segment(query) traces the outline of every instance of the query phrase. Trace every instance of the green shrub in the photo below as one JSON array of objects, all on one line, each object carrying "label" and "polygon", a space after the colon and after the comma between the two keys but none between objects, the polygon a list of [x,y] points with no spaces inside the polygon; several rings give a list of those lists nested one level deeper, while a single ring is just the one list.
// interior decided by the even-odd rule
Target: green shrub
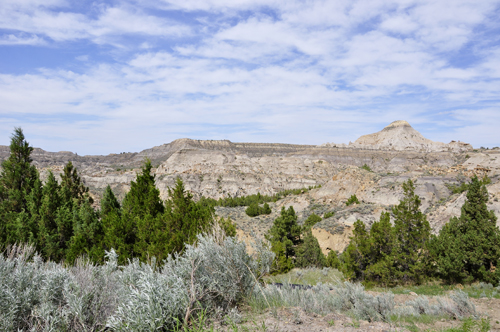
[{"label": "green shrub", "polygon": [[382,283],[386,285],[413,282],[420,283],[433,267],[432,263],[429,265],[427,245],[430,239],[430,226],[425,216],[419,209],[421,202],[418,196],[414,192],[413,181],[409,180],[403,184],[404,198],[392,210],[394,217],[394,226],[391,225],[389,213],[382,213],[379,221],[374,223],[368,233],[363,222],[357,220],[354,224],[353,235],[349,244],[342,254],[342,269],[346,277]]},{"label": "green shrub", "polygon": [[[448,189],[454,194],[459,194],[469,190],[470,183],[463,182],[458,185],[450,184],[445,184]],[[487,176],[484,176],[479,182],[483,185],[487,185],[491,183],[491,179]]]},{"label": "green shrub", "polygon": [[487,332],[491,329],[489,320],[485,318],[483,318],[480,320],[475,320],[469,317],[470,318],[465,319],[460,327],[456,328],[452,328],[446,329],[442,332]]},{"label": "green shrub", "polygon": [[354,193],[347,201],[346,204],[346,206],[349,206],[353,204],[360,204],[359,200],[358,199]]},{"label": "green shrub", "polygon": [[261,207],[256,203],[252,203],[245,211],[245,212],[248,216],[253,217],[260,215],[266,214],[267,215],[272,213],[272,211],[268,203],[264,203],[264,205],[265,206]]},{"label": "green shrub", "polygon": [[314,225],[322,220],[322,218],[317,215],[314,213],[313,213],[305,220],[304,225],[305,228],[310,228],[314,226]]},{"label": "green shrub", "polygon": [[330,250],[326,258],[326,266],[337,269],[340,269],[341,267],[341,262],[337,254],[334,250]]},{"label": "green shrub", "polygon": [[365,164],[361,167],[360,168],[370,172],[372,171],[370,167],[366,164]]},{"label": "green shrub", "polygon": [[333,211],[328,211],[330,212],[326,212],[323,216],[324,219],[330,218],[330,217],[334,216],[335,212]]}]

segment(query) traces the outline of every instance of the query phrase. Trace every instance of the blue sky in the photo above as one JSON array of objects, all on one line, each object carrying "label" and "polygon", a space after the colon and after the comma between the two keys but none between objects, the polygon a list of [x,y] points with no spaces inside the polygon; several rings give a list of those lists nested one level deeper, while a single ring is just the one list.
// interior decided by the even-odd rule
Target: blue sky
[{"label": "blue sky", "polygon": [[21,126],[31,145],[51,151],[72,151],[81,154],[101,154],[137,151],[185,137],[197,139],[227,139],[239,142],[271,142],[317,144],[328,142],[347,143],[364,134],[376,132],[394,120],[406,120],[426,137],[438,141],[462,140],[478,147],[500,147],[500,1],[429,0],[425,1],[335,0],[151,0],[93,1],[39,0],[1,0],[0,8],[0,144],[7,145],[14,126]]}]

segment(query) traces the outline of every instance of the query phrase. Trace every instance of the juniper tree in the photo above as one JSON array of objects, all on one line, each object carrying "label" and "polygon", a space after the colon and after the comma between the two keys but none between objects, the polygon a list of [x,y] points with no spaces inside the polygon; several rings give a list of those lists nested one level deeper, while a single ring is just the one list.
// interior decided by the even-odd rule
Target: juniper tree
[{"label": "juniper tree", "polygon": [[245,212],[248,216],[253,217],[260,215],[260,208],[257,202],[253,202],[255,203],[251,203],[245,210]]},{"label": "juniper tree", "polygon": [[296,254],[295,267],[308,267],[312,266],[320,268],[327,265],[326,259],[320,247],[319,243],[317,239],[312,233],[310,228],[304,232],[302,236],[303,242],[297,247]]},{"label": "juniper tree", "polygon": [[47,180],[42,190],[42,198],[38,221],[39,225],[38,244],[41,249],[42,253],[45,258],[53,258],[59,253],[59,245],[58,226],[56,222],[57,215],[62,202],[60,195],[60,187],[53,173],[49,171]]},{"label": "juniper tree", "polygon": [[[107,236],[108,244],[117,245],[116,249],[121,261],[125,261],[129,258],[139,256],[147,257],[147,249],[151,240],[152,220],[164,213],[164,206],[160,197],[159,191],[155,185],[155,176],[151,174],[152,165],[150,160],[146,160],[140,172],[136,175],[136,180],[131,182],[131,188],[123,200],[121,216],[113,216],[111,228],[115,236]],[[110,244],[110,238],[112,239]]]},{"label": "juniper tree", "polygon": [[[33,149],[26,140],[21,128],[16,127],[11,137],[10,150],[10,154],[8,158],[2,162],[0,176],[0,244],[10,244],[20,241],[17,237],[19,232],[16,222],[19,213],[29,211],[27,205],[27,198],[34,186],[36,181],[39,177],[36,167],[32,163],[31,154]],[[32,216],[25,216],[28,219]]]},{"label": "juniper tree", "polygon": [[164,212],[164,206],[160,197],[159,191],[155,185],[155,175],[151,175],[152,165],[150,160],[146,160],[141,170],[141,173],[137,174],[136,180],[131,182],[130,189],[124,199],[122,208],[124,213],[133,218],[140,218],[148,214],[152,215],[153,217]]},{"label": "juniper tree", "polygon": [[394,266],[393,250],[395,249],[396,241],[395,233],[390,221],[390,214],[387,212],[381,214],[380,219],[372,224],[370,231],[370,253],[369,255],[370,265],[367,269],[364,278],[386,284],[392,284],[394,275],[395,275]]},{"label": "juniper tree", "polygon": [[73,166],[72,162],[70,160],[65,166],[61,175],[60,173],[61,181],[61,186],[64,191],[64,200],[68,201],[74,199],[77,201],[78,205],[86,199],[92,204],[93,200],[89,195],[89,188],[85,186],[79,175],[78,176],[77,168]]},{"label": "juniper tree", "polygon": [[449,283],[466,283],[474,281],[481,281],[491,283],[495,285],[500,282],[500,231],[496,224],[497,218],[493,212],[487,210],[488,193],[485,185],[475,175],[468,186],[467,198],[462,207],[460,217],[453,217],[441,230],[438,236],[433,239],[430,246],[434,261],[438,269],[438,274]]},{"label": "juniper tree", "polygon": [[395,278],[403,282],[410,281],[420,282],[422,278],[425,278],[427,272],[426,257],[428,252],[426,246],[430,238],[430,226],[424,214],[420,211],[421,201],[419,197],[415,193],[415,187],[412,180],[408,179],[403,185],[404,197],[397,206],[392,209],[394,217],[394,230],[396,238],[396,243],[392,255],[396,265],[395,274]]},{"label": "juniper tree", "polygon": [[340,269],[341,267],[341,262],[336,251],[332,250],[330,250],[326,258],[326,266],[337,269]]},{"label": "juniper tree", "polygon": [[301,228],[297,223],[297,217],[292,206],[287,209],[282,207],[280,216],[276,218],[271,228],[265,237],[271,242],[271,250],[276,254],[276,260],[274,268],[274,273],[279,273],[286,272],[293,268],[293,257],[295,254],[295,248],[301,241],[300,234],[301,236]]},{"label": "juniper tree", "polygon": [[342,268],[346,277],[350,279],[362,279],[364,275],[365,271],[369,264],[370,243],[369,234],[366,229],[365,225],[362,221],[358,220],[354,224],[353,235],[350,239],[350,243],[343,252],[342,257],[343,263]]},{"label": "juniper tree", "polygon": [[71,264],[80,256],[85,255],[93,262],[98,263],[103,263],[105,255],[103,241],[104,243],[104,232],[103,225],[98,212],[94,210],[89,200],[85,200],[73,211],[73,221],[72,219],[74,233],[69,242],[66,256],[66,260]]},{"label": "juniper tree", "polygon": [[101,217],[104,217],[113,212],[116,212],[117,214],[121,214],[121,209],[120,204],[118,201],[111,188],[109,184],[105,189],[103,196],[100,203],[101,205],[100,211]]},{"label": "juniper tree", "polygon": [[207,207],[194,202],[192,194],[186,191],[183,183],[181,179],[177,178],[175,188],[168,188],[168,198],[166,202],[166,210],[165,214],[166,222],[165,227],[169,234],[168,252],[182,252],[187,244],[193,244],[199,233],[207,230],[213,225],[215,210],[211,207]]},{"label": "juniper tree", "polygon": [[105,190],[101,201],[100,216],[104,232],[103,239],[103,245],[106,251],[113,249],[119,252],[125,251],[126,246],[123,240],[123,226],[121,216],[121,207],[109,184]]}]

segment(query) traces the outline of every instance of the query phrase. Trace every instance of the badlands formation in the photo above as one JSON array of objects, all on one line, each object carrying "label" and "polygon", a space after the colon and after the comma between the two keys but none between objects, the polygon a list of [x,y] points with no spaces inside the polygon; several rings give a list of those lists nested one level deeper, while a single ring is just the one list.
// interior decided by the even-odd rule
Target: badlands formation
[{"label": "badlands formation", "polygon": [[[457,141],[446,144],[426,139],[405,121],[395,121],[377,133],[363,136],[349,145],[328,143],[319,146],[284,144],[236,143],[225,140],[201,140],[181,139],[137,153],[123,153],[104,156],[79,156],[70,152],[49,152],[36,148],[32,156],[44,179],[50,169],[56,174],[60,173],[67,162],[72,160],[97,201],[108,183],[119,198],[123,198],[145,158],[152,159],[157,184],[163,199],[167,198],[168,187],[173,186],[177,177],[182,179],[187,189],[197,198],[201,195],[214,198],[241,196],[258,193],[271,195],[285,189],[295,189],[318,185],[322,186],[299,195],[290,196],[271,204],[272,214],[250,218],[244,213],[245,207],[228,208],[218,207],[215,212],[222,217],[229,216],[237,223],[239,237],[245,240],[264,235],[278,215],[281,207],[293,205],[301,223],[312,213],[322,216],[325,212],[335,212],[332,217],[324,219],[313,228],[313,234],[317,237],[324,252],[331,250],[342,251],[349,241],[354,221],[360,219],[369,227],[384,211],[388,211],[402,199],[401,183],[410,178],[415,181],[417,194],[422,198],[422,207],[435,233],[453,216],[458,216],[466,194],[453,194],[450,187],[466,181],[475,174],[481,177],[487,174],[492,181],[487,187],[490,195],[489,206],[500,217],[500,149],[473,149],[471,145]],[[346,206],[345,202],[353,193],[359,198],[360,204]],[[7,158],[10,150],[7,146],[0,146],[0,160]],[[368,165],[371,171],[364,169],[363,165]]]}]

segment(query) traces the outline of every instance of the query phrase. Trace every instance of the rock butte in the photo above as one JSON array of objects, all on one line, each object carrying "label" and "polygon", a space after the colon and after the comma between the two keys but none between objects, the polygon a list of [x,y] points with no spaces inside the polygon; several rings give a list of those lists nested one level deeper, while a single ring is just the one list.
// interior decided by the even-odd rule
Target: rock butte
[{"label": "rock butte", "polygon": [[[271,195],[285,189],[295,189],[318,185],[322,187],[272,203],[273,212],[270,216],[248,217],[244,212],[245,207],[231,208],[217,208],[217,215],[225,217],[229,216],[238,224],[238,236],[248,242],[254,236],[260,237],[270,228],[281,207],[293,205],[299,216],[299,222],[303,222],[313,212],[320,215],[328,211],[335,211],[335,215],[318,223],[313,230],[325,254],[330,250],[342,251],[348,242],[354,220],[359,219],[369,226],[385,211],[397,204],[402,196],[401,183],[409,178],[416,180],[416,193],[422,198],[422,207],[435,232],[451,217],[458,215],[465,198],[465,194],[452,194],[448,186],[458,184],[474,174],[481,176],[488,175],[493,181],[487,186],[490,196],[489,207],[500,217],[500,149],[474,150],[471,145],[456,140],[446,144],[426,139],[406,121],[395,121],[377,133],[362,136],[353,143],[347,144],[326,143],[318,146],[308,145],[265,143],[236,143],[226,140],[204,140],[180,139],[136,153],[123,153],[104,156],[80,156],[70,152],[48,152],[38,148],[31,154],[44,179],[50,170],[57,174],[62,172],[63,166],[70,160],[76,165],[97,201],[108,183],[118,196],[123,198],[146,157],[150,158],[155,166],[156,182],[163,198],[167,198],[167,187],[173,186],[177,177],[181,177],[187,189],[197,198],[201,195],[214,198],[248,195],[258,193]],[[346,207],[344,202],[354,193],[362,204]],[[9,156],[9,146],[0,146],[0,161]],[[365,164],[371,168],[371,172],[361,168]]]}]

